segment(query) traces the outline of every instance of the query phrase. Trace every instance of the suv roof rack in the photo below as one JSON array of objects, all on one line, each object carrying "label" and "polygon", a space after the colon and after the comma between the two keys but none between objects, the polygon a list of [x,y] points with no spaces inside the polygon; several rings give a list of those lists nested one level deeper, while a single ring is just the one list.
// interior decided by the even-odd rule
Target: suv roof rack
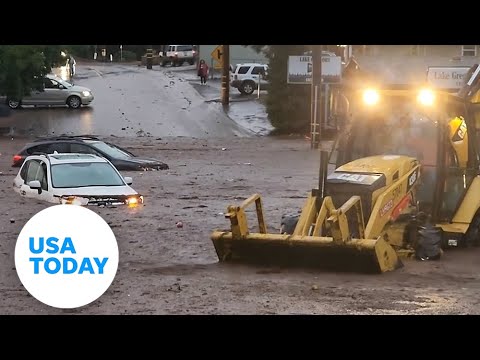
[{"label": "suv roof rack", "polygon": [[34,142],[50,141],[63,140],[100,140],[97,135],[57,135],[59,136],[54,136],[39,138],[34,140]]}]

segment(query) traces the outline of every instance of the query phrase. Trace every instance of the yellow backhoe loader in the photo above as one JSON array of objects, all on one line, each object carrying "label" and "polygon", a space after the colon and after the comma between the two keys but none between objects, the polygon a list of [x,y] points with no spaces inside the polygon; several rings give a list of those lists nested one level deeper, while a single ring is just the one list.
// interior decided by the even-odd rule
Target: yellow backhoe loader
[{"label": "yellow backhoe loader", "polygon": [[[268,233],[260,195],[256,194],[238,205],[228,206],[226,216],[230,221],[231,228],[227,231],[215,230],[211,237],[220,261],[252,262],[268,265],[285,265],[318,266],[337,270],[379,272],[395,270],[403,265],[400,258],[438,259],[444,250],[452,246],[474,246],[480,244],[480,186],[478,146],[480,118],[476,104],[480,103],[478,91],[480,67],[473,67],[464,88],[457,94],[418,88],[399,87],[358,89],[342,89],[342,97],[347,100],[349,118],[345,127],[341,130],[330,154],[321,151],[319,186],[310,192],[299,216],[284,219],[280,233]],[[254,231],[248,226],[246,208],[254,203],[256,208],[258,229]],[[328,162],[334,162],[335,170],[328,175]]]}]

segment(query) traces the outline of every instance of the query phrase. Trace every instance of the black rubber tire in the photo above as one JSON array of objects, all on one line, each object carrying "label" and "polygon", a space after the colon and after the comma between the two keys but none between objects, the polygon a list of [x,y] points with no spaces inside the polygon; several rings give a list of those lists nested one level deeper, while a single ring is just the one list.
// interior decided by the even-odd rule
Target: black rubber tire
[{"label": "black rubber tire", "polygon": [[7,106],[11,109],[17,109],[21,107],[21,102],[19,101],[17,101],[9,99],[6,102]]},{"label": "black rubber tire", "polygon": [[67,99],[67,105],[72,109],[77,109],[81,107],[82,103],[80,97],[73,95]]},{"label": "black rubber tire", "polygon": [[292,215],[284,215],[282,216],[280,233],[282,234],[286,234],[291,235],[294,231],[300,217],[300,214],[296,214]]},{"label": "black rubber tire", "polygon": [[472,220],[472,221],[465,235],[465,246],[470,247],[475,246],[473,247],[477,247],[480,246],[480,213],[477,213]]},{"label": "black rubber tire", "polygon": [[242,93],[249,95],[253,94],[255,90],[256,89],[255,84],[253,81],[247,80],[248,81],[244,81],[241,86],[242,90]]}]

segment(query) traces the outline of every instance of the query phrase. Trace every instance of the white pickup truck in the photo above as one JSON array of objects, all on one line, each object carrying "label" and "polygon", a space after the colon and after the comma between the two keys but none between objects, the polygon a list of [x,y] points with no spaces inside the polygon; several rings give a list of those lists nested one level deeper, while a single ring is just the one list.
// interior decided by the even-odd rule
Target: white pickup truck
[{"label": "white pickup truck", "polygon": [[198,54],[194,45],[169,45],[166,47],[166,51],[162,51],[159,53],[160,59],[160,64],[162,67],[169,63],[173,66],[180,66],[187,62],[192,66],[195,62]]}]

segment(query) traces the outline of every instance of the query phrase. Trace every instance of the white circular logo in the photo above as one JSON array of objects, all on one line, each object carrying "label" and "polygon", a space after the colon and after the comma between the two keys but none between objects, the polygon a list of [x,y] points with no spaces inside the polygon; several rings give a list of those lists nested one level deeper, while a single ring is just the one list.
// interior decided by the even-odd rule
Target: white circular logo
[{"label": "white circular logo", "polygon": [[102,217],[87,208],[76,205],[56,205],[47,208],[34,215],[24,226],[18,237],[15,250],[15,263],[17,273],[23,285],[32,296],[43,303],[56,308],[77,308],[88,304],[99,298],[110,286],[116,274],[119,255],[118,247],[114,233]]}]

